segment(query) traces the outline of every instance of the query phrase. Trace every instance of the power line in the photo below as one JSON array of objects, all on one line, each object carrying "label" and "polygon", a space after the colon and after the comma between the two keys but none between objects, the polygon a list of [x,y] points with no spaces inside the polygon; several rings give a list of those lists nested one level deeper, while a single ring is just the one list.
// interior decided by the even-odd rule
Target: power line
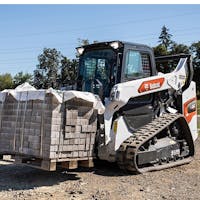
[{"label": "power line", "polygon": [[[30,61],[34,61],[33,62],[37,61],[38,62],[37,58],[32,58],[32,57],[30,58],[22,58],[16,59],[16,57],[13,61],[11,60],[6,60],[8,59],[4,60],[0,59],[0,64],[14,64],[18,65],[17,62],[18,61],[23,61],[18,64],[26,63],[30,63],[29,60]],[[66,55],[64,56],[69,57],[75,57],[75,52],[74,54]],[[151,40],[156,38],[144,38],[146,39],[142,39],[145,40]],[[191,40],[189,41],[182,42],[184,43],[182,44],[190,42],[194,42],[194,40]],[[31,63],[31,64],[33,63],[31,62]]]},{"label": "power line", "polygon": [[[13,63],[11,62],[15,63],[19,61],[26,61],[24,62],[29,61],[34,61],[32,62],[36,61],[39,62],[37,58],[38,57],[33,57],[29,58],[14,58],[13,60],[11,59],[7,60],[9,59],[2,59],[4,60],[0,59],[0,64],[2,64]],[[75,58],[75,54],[69,54],[67,55],[66,56],[66,57],[70,57],[74,56]]]},{"label": "power line", "polygon": [[[16,50],[22,50],[22,52],[25,52],[38,49],[39,51],[39,49],[43,49],[45,47],[41,47],[35,46],[35,48],[33,47],[16,48],[8,49],[0,49],[0,53],[3,54],[9,54],[7,53],[17,54]],[[146,38],[144,39],[145,41],[147,36],[148,37],[147,40],[150,39],[158,39],[158,37],[149,38],[148,36],[155,35],[155,33],[149,33],[147,34],[143,34],[132,36],[128,36],[129,37],[134,37],[134,39],[137,38],[135,39],[142,38]],[[44,45],[45,46],[56,46],[67,47],[65,48],[70,47],[74,47],[74,43],[56,43],[52,44]],[[186,32],[194,30],[196,30],[200,29],[200,27],[196,27],[194,28],[182,29],[178,29],[175,31],[172,32],[177,32],[181,31],[182,32]],[[106,40],[113,40],[113,38],[109,38],[103,39],[101,39],[105,41]],[[186,34],[172,34],[175,36],[183,35],[183,36]],[[7,51],[10,50],[12,51]],[[192,33],[194,33],[193,31]],[[126,36],[127,38],[127,34]],[[24,50],[26,51],[23,51]]]},{"label": "power line", "polygon": [[48,44],[44,44],[41,48],[41,45],[40,47],[38,46],[24,47],[16,48],[12,49],[14,48],[10,49],[0,49],[0,51],[4,51],[5,53],[5,51],[14,50],[23,50],[28,49],[29,50],[33,49],[34,51],[35,48],[40,49],[42,49],[48,46],[59,46],[57,45],[62,46],[70,45],[75,44],[71,42],[69,43],[64,43],[63,45],[63,41],[62,43],[51,43],[47,45]]},{"label": "power line", "polygon": [[[17,48],[11,49],[14,51],[4,51],[2,48],[0,54],[14,54],[29,53],[29,52],[32,53],[32,50],[40,49],[40,50],[44,48]],[[121,37],[121,38],[126,39],[131,39],[129,38],[136,40],[134,39],[150,40],[154,40],[159,38],[157,37],[145,37],[147,36],[151,36],[149,33],[148,35],[144,34],[146,35],[130,36]],[[63,47],[60,49],[69,48],[69,47],[66,42],[66,44],[65,44],[62,43],[62,45],[59,45]],[[177,34],[173,36],[177,37],[176,36],[182,37],[187,35],[185,34]],[[113,38],[105,38],[100,40],[103,40],[101,41],[113,40]],[[18,49],[23,51],[18,51],[16,53],[16,50],[19,50]],[[47,46],[53,46],[51,45],[44,45]],[[194,40],[190,40],[193,42],[194,42]],[[74,54],[75,52],[75,47],[74,49]],[[73,46],[74,48],[74,45],[70,46],[72,47]],[[154,35],[156,34],[151,34]],[[55,45],[56,46],[59,44]],[[193,31],[192,33],[194,33]],[[183,41],[182,43],[184,43]],[[59,46],[58,48],[60,48]]]},{"label": "power line", "polygon": [[[87,31],[90,30],[101,29],[109,28],[115,26],[128,24],[132,23],[136,23],[147,22],[157,20],[168,19],[176,17],[179,17],[191,15],[199,15],[200,13],[188,12],[190,13],[185,13],[177,15],[172,15],[163,17],[159,17],[149,18],[137,20],[131,20],[118,23],[108,24],[101,25],[88,27],[84,27]],[[54,31],[42,32],[37,32],[29,34],[23,34],[12,36],[12,38],[21,37],[28,37],[41,35],[54,34],[60,33],[64,33],[68,31],[72,32],[75,31],[83,31],[84,29],[82,28],[73,28],[71,29],[66,29]],[[0,38],[10,38],[10,37],[6,35],[2,35]]]}]

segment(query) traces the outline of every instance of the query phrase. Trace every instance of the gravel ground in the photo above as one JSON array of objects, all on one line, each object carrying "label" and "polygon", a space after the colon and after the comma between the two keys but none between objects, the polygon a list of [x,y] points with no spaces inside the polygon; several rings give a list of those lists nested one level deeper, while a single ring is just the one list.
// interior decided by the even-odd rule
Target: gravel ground
[{"label": "gravel ground", "polygon": [[82,168],[78,170],[66,172],[66,171],[59,170],[55,172],[48,172],[20,165],[16,165],[11,162],[4,161],[0,161],[0,200],[26,200],[31,199],[38,200],[57,199],[61,200],[65,199],[74,200],[108,200],[135,199],[139,200],[142,199],[149,200],[168,199],[173,200],[200,199],[200,139],[198,139],[196,143],[196,152],[195,159],[189,164],[178,167],[155,172],[151,172],[141,175],[127,175],[120,171],[116,165],[102,162],[96,164],[95,168],[88,170]]}]

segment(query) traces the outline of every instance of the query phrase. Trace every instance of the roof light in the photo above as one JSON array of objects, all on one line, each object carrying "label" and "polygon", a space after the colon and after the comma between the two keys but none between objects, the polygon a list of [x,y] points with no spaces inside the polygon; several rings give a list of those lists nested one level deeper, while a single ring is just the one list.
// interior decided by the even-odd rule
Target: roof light
[{"label": "roof light", "polygon": [[109,44],[113,49],[118,49],[120,45],[119,42],[115,41],[117,42],[113,42]]},{"label": "roof light", "polygon": [[79,47],[78,46],[77,51],[79,55],[79,56],[83,54],[84,50],[84,48],[83,47]]}]

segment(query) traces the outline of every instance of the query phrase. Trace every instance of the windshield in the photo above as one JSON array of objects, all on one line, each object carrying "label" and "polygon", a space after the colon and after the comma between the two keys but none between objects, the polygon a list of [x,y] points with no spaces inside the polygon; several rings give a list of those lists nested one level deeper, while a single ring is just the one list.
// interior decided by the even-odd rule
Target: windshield
[{"label": "windshield", "polygon": [[80,59],[79,74],[79,79],[81,79],[81,88],[79,88],[83,91],[86,91],[94,93],[104,97],[108,97],[110,93],[110,90],[113,85],[112,82],[114,74],[113,69],[115,68],[116,64],[116,53],[111,49],[102,49],[100,50],[92,50],[88,51],[83,54]]}]

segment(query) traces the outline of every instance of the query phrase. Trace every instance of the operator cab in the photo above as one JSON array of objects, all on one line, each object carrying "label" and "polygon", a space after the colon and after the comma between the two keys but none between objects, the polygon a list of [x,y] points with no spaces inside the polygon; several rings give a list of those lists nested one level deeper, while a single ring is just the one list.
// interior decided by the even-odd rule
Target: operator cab
[{"label": "operator cab", "polygon": [[[77,48],[80,57],[79,61],[79,65],[77,85],[77,90],[82,91],[87,91],[99,95],[102,101],[106,105],[110,100],[110,92],[113,86],[116,84],[152,76],[157,74],[153,51],[151,48],[145,45],[119,41],[113,41],[109,42],[105,42],[88,45]],[[153,94],[151,94],[142,96],[130,99],[127,104],[114,114],[113,120],[118,116],[123,116],[128,128],[133,132],[138,128],[151,121],[154,117],[153,99]]]},{"label": "operator cab", "polygon": [[76,48],[80,56],[79,63],[77,89],[81,91],[86,91],[98,94],[103,101],[110,96],[110,92],[112,88],[115,84],[132,80],[151,76],[156,74],[156,69],[154,61],[152,49],[145,45],[131,43],[118,41],[107,42],[97,43]]}]

